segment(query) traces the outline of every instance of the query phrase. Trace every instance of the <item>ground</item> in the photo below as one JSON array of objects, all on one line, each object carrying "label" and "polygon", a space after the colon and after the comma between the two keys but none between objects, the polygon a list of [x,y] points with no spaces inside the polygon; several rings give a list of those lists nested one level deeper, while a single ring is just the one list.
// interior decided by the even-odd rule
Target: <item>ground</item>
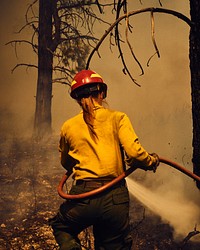
[{"label": "ground", "polygon": [[[0,250],[38,250],[59,249],[54,239],[51,229],[48,224],[48,219],[52,217],[56,212],[60,204],[63,200],[58,196],[56,188],[62,176],[65,172],[60,165],[58,151],[58,137],[53,137],[42,143],[35,142],[30,139],[2,138],[0,144],[1,148],[0,159],[1,166],[0,171],[0,192],[1,196],[0,205]],[[178,241],[173,240],[173,230],[169,225],[162,222],[159,217],[150,212],[139,202],[133,198],[131,205],[131,214],[130,218],[133,240],[133,250],[151,250],[182,249],[195,250],[200,249],[200,243],[194,243],[189,236]],[[93,249],[93,239],[91,229],[91,227],[80,235],[84,249]]]}]

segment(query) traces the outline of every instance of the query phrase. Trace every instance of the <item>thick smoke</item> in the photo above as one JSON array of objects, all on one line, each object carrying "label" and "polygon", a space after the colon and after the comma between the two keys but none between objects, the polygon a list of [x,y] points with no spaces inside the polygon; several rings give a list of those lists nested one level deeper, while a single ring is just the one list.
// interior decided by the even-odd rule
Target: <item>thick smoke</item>
[{"label": "thick smoke", "polygon": [[[144,183],[140,184],[129,178],[127,178],[128,186],[131,194],[133,195],[148,208],[154,213],[160,216],[164,223],[168,223],[173,227],[174,231],[174,237],[178,239],[179,237],[182,238],[188,234],[188,233],[198,229],[200,225],[200,221],[199,204],[196,204],[191,198],[189,199],[185,195],[180,189],[176,189],[176,192],[172,192],[172,188],[177,187],[177,185],[169,182],[168,185],[170,186],[165,185],[165,190],[164,185],[158,186],[156,190],[153,190],[149,188],[144,187]],[[200,242],[200,237],[196,236],[191,240],[199,240]]]}]

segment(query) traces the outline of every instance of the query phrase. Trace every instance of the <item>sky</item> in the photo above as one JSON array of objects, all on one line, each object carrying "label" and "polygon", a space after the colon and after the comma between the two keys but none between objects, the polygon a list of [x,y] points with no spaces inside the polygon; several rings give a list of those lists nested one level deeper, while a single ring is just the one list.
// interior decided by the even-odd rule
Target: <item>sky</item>
[{"label": "sky", "polygon": [[[191,105],[190,73],[189,66],[189,29],[188,25],[176,17],[164,14],[155,14],[155,36],[161,58],[154,56],[148,68],[145,64],[155,51],[151,39],[150,14],[146,13],[130,18],[130,22],[133,27],[133,31],[129,38],[137,57],[144,67],[145,74],[140,77],[140,71],[125,44],[123,45],[125,58],[134,77],[141,86],[136,86],[122,71],[123,67],[120,61],[116,47],[110,52],[108,38],[99,51],[101,58],[96,55],[91,60],[90,67],[101,75],[108,86],[108,93],[107,102],[110,108],[119,110],[128,114],[141,143],[150,152],[155,152],[163,157],[175,161],[192,170],[192,128]],[[37,63],[37,59],[28,46],[19,46],[16,58],[14,46],[4,44],[10,41],[21,38],[27,38],[31,35],[30,31],[20,34],[16,33],[25,23],[25,12],[28,5],[31,1],[25,0],[0,0],[0,29],[1,33],[0,42],[1,63],[0,86],[0,99],[1,123],[2,131],[11,131],[8,136],[21,135],[29,135],[33,125],[37,76],[36,69],[17,68],[12,74],[11,71],[17,63]],[[59,136],[60,128],[65,120],[79,112],[79,107],[69,96],[67,86],[57,84],[53,86],[52,121],[54,133]],[[175,179],[172,171],[167,167],[163,167],[153,180],[158,186],[162,182],[168,183],[168,186],[177,184],[179,188],[183,189],[183,183],[188,183],[190,192],[186,196],[191,196],[197,202],[197,195],[194,182],[190,183],[188,179],[182,181],[183,176],[178,174]],[[176,1],[162,0],[163,7],[181,12],[189,17],[189,0]],[[142,6],[140,1],[134,0],[129,6],[129,11],[149,7],[160,7],[158,0],[142,1]],[[103,35],[106,29],[101,24],[96,32],[99,36]],[[152,182],[152,176],[147,178],[147,184]],[[123,23],[120,28],[124,37]],[[110,20],[115,18],[109,15]]]}]

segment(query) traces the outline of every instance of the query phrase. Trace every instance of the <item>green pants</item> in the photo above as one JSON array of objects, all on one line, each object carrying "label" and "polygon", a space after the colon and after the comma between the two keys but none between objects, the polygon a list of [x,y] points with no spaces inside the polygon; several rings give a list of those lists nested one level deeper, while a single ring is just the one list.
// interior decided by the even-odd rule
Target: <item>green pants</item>
[{"label": "green pants", "polygon": [[[61,205],[58,213],[54,218],[50,220],[50,225],[52,226],[54,235],[57,242],[60,246],[61,250],[81,249],[77,235],[86,228],[92,225],[95,243],[95,250],[131,250],[132,241],[129,228],[129,196],[127,188],[123,180],[121,183],[97,195],[90,198],[66,201]],[[82,185],[73,186],[70,192],[72,194],[79,194],[92,190]]]}]

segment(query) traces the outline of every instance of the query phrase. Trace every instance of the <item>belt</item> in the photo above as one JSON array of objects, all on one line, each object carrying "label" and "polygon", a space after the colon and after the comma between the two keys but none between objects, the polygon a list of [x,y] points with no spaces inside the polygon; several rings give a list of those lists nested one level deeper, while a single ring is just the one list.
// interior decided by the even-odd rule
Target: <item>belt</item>
[{"label": "belt", "polygon": [[[112,181],[113,180],[77,180],[75,185],[77,186],[81,186],[85,188],[99,188],[103,186]],[[113,185],[115,187],[121,186],[125,186],[125,182],[126,183],[124,179],[119,182]]]}]

